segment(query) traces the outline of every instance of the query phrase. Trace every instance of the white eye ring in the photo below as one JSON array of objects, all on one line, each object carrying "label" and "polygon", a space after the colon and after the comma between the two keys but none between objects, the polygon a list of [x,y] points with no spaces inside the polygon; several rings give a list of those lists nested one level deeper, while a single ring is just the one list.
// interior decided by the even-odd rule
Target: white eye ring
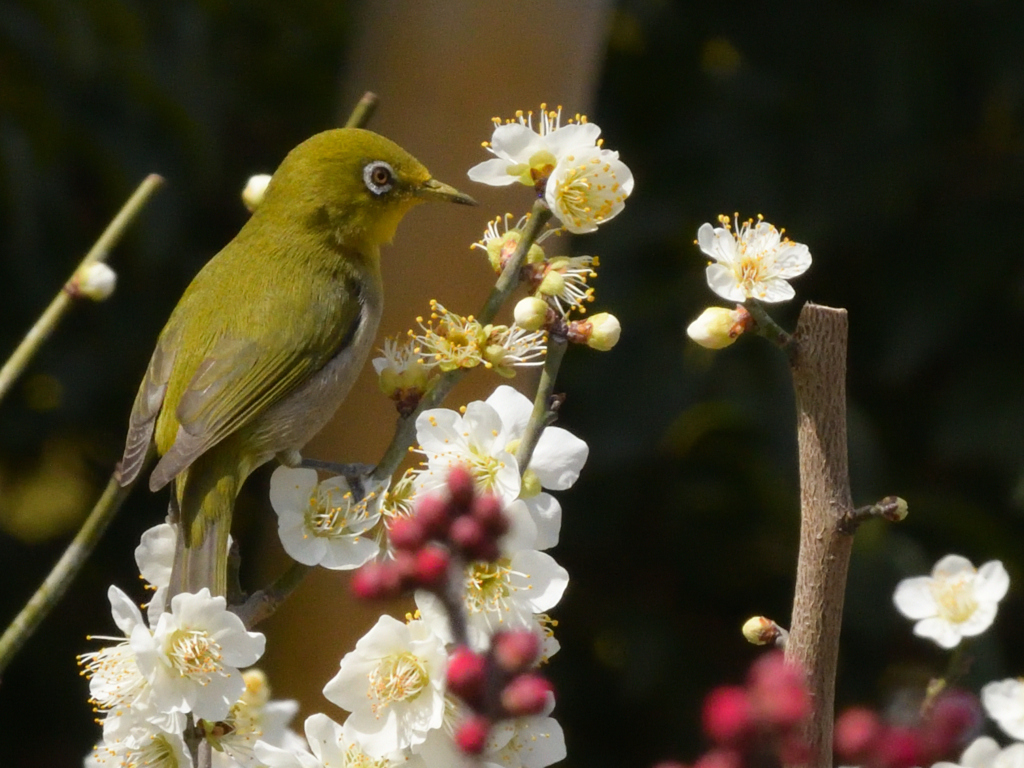
[{"label": "white eye ring", "polygon": [[377,196],[383,195],[391,190],[394,184],[395,173],[392,167],[387,162],[380,160],[369,162],[363,169],[363,176],[364,184],[370,192]]}]

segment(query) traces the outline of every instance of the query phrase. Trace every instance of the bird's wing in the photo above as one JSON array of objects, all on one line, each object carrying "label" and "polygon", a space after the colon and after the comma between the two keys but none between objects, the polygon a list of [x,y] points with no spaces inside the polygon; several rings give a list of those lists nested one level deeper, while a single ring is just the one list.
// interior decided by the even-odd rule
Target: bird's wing
[{"label": "bird's wing", "polygon": [[117,475],[120,484],[125,487],[136,479],[144,464],[152,441],[156,420],[162,406],[173,367],[177,345],[177,335],[173,329],[161,337],[155,349],[135,400],[129,420],[129,426],[123,458],[118,466]]},{"label": "bird's wing", "polygon": [[161,458],[150,477],[150,490],[158,490],[205,452],[286,396],[348,345],[360,325],[361,303],[351,299],[335,306],[332,320],[305,317],[299,321],[315,323],[317,329],[313,334],[284,333],[263,343],[223,336],[201,361],[178,400],[174,415],[177,428],[173,443]]}]

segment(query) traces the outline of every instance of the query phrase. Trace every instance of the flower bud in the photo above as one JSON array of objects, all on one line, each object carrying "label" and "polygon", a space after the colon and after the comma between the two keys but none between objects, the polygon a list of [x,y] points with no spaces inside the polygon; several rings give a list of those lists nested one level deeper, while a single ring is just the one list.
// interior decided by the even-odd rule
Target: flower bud
[{"label": "flower bud", "polygon": [[423,528],[428,538],[446,538],[451,521],[451,512],[448,501],[437,494],[427,494],[417,498],[415,509],[415,518]]},{"label": "flower bud", "polygon": [[861,764],[867,761],[882,733],[883,726],[877,714],[872,710],[861,707],[846,709],[836,720],[834,730],[834,747],[839,758],[846,763]]},{"label": "flower bud", "polygon": [[243,191],[241,196],[244,204],[251,213],[259,206],[263,199],[266,190],[272,177],[268,174],[258,174],[249,178]]},{"label": "flower bud", "polygon": [[752,644],[761,646],[769,644],[781,645],[780,638],[784,639],[785,631],[772,620],[762,616],[755,616],[746,621],[742,628],[742,633],[745,639]]},{"label": "flower bud", "polygon": [[546,324],[549,308],[547,302],[537,296],[530,296],[519,301],[514,308],[514,318],[517,325],[529,331],[535,331],[540,329]]},{"label": "flower bud", "polygon": [[388,538],[391,544],[395,549],[412,551],[420,548],[424,543],[427,537],[425,527],[419,518],[400,518],[392,522],[388,530]]},{"label": "flower bud", "polygon": [[461,463],[450,468],[447,478],[447,483],[452,502],[456,509],[456,514],[461,514],[468,510],[475,493],[472,475],[468,466]]},{"label": "flower bud", "polygon": [[426,589],[436,590],[443,586],[447,579],[450,562],[450,557],[445,549],[437,545],[427,545],[415,553],[415,574],[418,585]]},{"label": "flower bud", "polygon": [[557,296],[561,294],[565,287],[565,277],[558,270],[548,270],[542,279],[537,289],[538,292],[546,296]]},{"label": "flower bud", "polygon": [[539,714],[545,709],[552,688],[548,680],[538,673],[526,673],[517,676],[505,686],[500,695],[501,704],[508,716],[513,717],[520,717]]},{"label": "flower bud", "polygon": [[567,338],[574,343],[585,343],[590,347],[599,351],[608,351],[618,342],[622,327],[616,317],[608,313],[599,313],[592,316],[587,320],[573,321],[568,324]]},{"label": "flower bud", "polygon": [[495,495],[490,492],[479,497],[474,501],[471,514],[483,527],[488,534],[499,537],[505,534],[509,529],[510,523],[504,512],[501,500]]},{"label": "flower bud", "polygon": [[455,546],[470,556],[480,550],[488,536],[487,532],[482,524],[472,516],[460,516],[454,520],[449,531],[449,538]]},{"label": "flower bud", "polygon": [[355,597],[362,599],[381,599],[398,596],[401,592],[399,572],[388,563],[368,562],[356,571],[350,583],[350,587]]},{"label": "flower bud", "polygon": [[486,678],[486,658],[482,655],[475,652],[466,646],[460,645],[451,652],[448,663],[447,672],[447,684],[449,690],[467,702],[471,703],[478,702],[483,695]]},{"label": "flower bud", "polygon": [[493,638],[491,651],[498,667],[511,674],[515,674],[530,668],[536,663],[541,651],[541,641],[537,634],[529,630],[515,630],[496,633]]},{"label": "flower bud", "polygon": [[696,342],[707,349],[720,349],[731,345],[749,326],[751,319],[746,309],[739,304],[735,310],[719,307],[709,307],[694,321],[687,327],[687,335]]},{"label": "flower bud", "polygon": [[752,706],[746,690],[740,686],[723,686],[712,690],[705,700],[702,713],[702,721],[705,734],[713,741],[720,744],[735,745],[744,740],[752,731],[754,724]]},{"label": "flower bud", "polygon": [[116,286],[117,276],[113,269],[103,262],[93,262],[77,270],[65,289],[72,297],[85,297],[97,302],[107,299],[113,292]]},{"label": "flower bud", "polygon": [[456,744],[462,752],[472,755],[478,755],[482,753],[486,746],[490,728],[490,721],[482,715],[472,715],[460,723],[455,729],[454,738]]}]

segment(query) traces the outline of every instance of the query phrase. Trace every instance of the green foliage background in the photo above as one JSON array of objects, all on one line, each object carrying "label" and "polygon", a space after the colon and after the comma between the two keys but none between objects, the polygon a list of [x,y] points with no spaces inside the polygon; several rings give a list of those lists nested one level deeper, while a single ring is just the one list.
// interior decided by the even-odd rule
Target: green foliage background
[{"label": "green foliage background", "polygon": [[[887,704],[943,667],[944,656],[917,639],[891,607],[890,594],[899,577],[922,573],[947,552],[1006,562],[1013,584],[993,631],[976,643],[967,685],[1023,673],[1024,456],[1024,260],[1018,231],[1024,192],[1024,6],[1012,0],[739,4],[623,0],[614,18],[595,120],[635,173],[638,189],[620,220],[576,246],[601,255],[599,303],[619,315],[625,332],[614,353],[569,355],[562,383],[569,396],[561,423],[589,441],[591,459],[578,487],[564,496],[565,526],[556,556],[572,573],[570,589],[556,613],[563,650],[552,665],[572,764],[622,766],[697,755],[699,698],[714,683],[738,680],[755,652],[738,636],[741,622],[759,612],[786,622],[797,534],[792,400],[784,362],[755,339],[714,355],[685,342],[684,326],[712,301],[694,239],[697,227],[720,213],[761,214],[810,246],[816,263],[796,285],[800,297],[850,310],[849,404],[851,469],[858,504],[895,492],[910,501],[911,516],[900,526],[869,525],[858,534],[850,582],[839,687],[841,703]],[[122,288],[106,306],[80,311],[59,333],[0,412],[0,502],[48,456],[73,457],[79,478],[101,483],[120,454],[124,420],[157,330],[198,266],[232,236],[244,217],[232,185],[310,134],[336,122],[349,9],[344,3],[97,0],[0,0],[0,349],[10,349],[132,187],[154,167],[173,180],[132,229],[116,260]],[[163,513],[161,499],[137,495],[60,609],[0,683],[0,712],[15,735],[0,748],[0,766],[75,766],[97,734],[73,660],[89,632],[109,631],[105,587],[136,578],[128,550]],[[12,616],[63,548],[66,536],[33,545],[0,535],[0,617]],[[780,308],[780,319],[792,324],[798,306]]]}]

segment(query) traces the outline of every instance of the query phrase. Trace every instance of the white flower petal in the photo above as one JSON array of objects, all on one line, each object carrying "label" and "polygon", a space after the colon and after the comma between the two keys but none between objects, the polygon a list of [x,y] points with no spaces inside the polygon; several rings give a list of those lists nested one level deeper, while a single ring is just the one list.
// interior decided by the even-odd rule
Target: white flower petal
[{"label": "white flower petal", "polygon": [[908,618],[917,620],[937,616],[938,608],[931,587],[932,579],[928,577],[912,577],[899,581],[893,596],[894,603],[898,610]]},{"label": "white flower petal", "polygon": [[914,634],[932,640],[941,647],[950,649],[958,645],[962,638],[960,632],[946,620],[938,618],[927,618],[916,623],[913,629]]},{"label": "white flower petal", "polygon": [[1007,593],[1009,586],[1009,577],[1001,561],[994,560],[986,563],[979,568],[974,589],[976,598],[980,601],[988,601],[999,602]]},{"label": "white flower petal", "polygon": [[732,270],[720,263],[713,263],[706,266],[706,278],[710,289],[723,298],[732,301],[742,303],[748,298],[746,294],[738,283]]},{"label": "white flower petal", "polygon": [[554,490],[566,490],[576,482],[589,454],[589,448],[585,442],[566,430],[558,427],[547,427],[542,432],[530,462],[529,467],[536,475],[545,489]]}]

